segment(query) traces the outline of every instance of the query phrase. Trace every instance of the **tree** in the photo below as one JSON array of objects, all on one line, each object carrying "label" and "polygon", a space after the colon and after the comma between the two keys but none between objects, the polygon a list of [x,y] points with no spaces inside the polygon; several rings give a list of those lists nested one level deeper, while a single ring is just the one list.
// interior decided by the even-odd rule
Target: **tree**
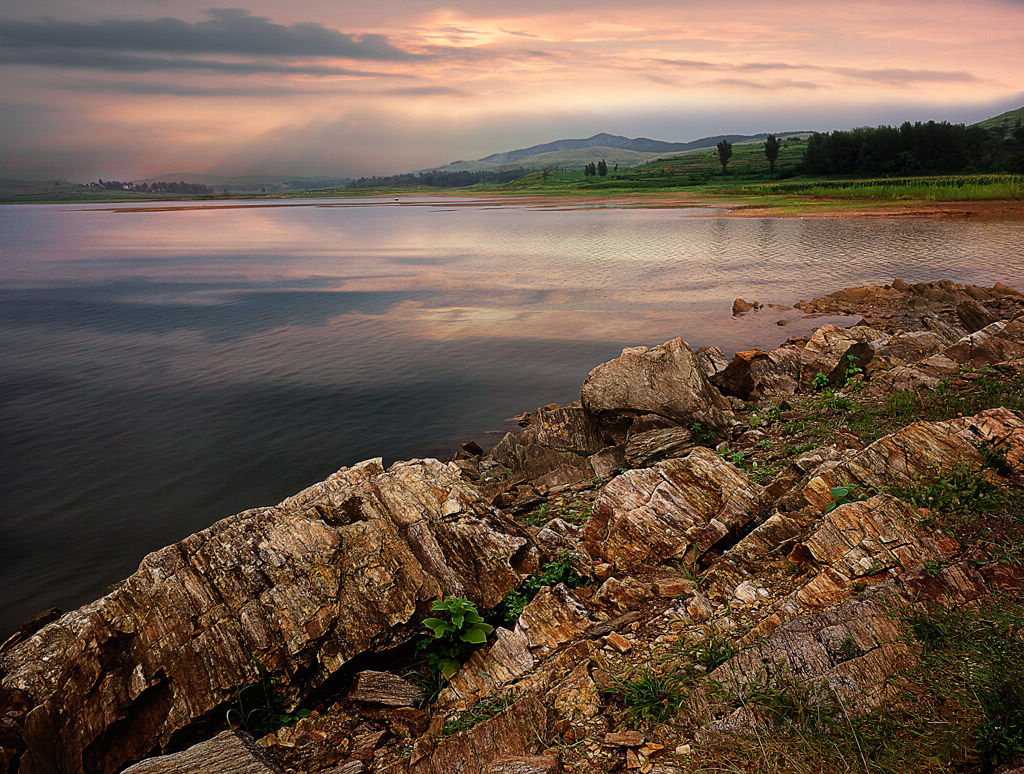
[{"label": "tree", "polygon": [[764,147],[766,157],[769,163],[770,169],[770,177],[774,176],[775,163],[779,153],[780,145],[777,137],[773,134],[768,134]]},{"label": "tree", "polygon": [[608,168],[605,160],[603,159],[598,162],[596,170],[598,175],[602,177],[607,176]]},{"label": "tree", "polygon": [[723,174],[726,174],[728,162],[732,154],[732,145],[729,141],[722,139],[717,145],[717,150],[722,169]]}]

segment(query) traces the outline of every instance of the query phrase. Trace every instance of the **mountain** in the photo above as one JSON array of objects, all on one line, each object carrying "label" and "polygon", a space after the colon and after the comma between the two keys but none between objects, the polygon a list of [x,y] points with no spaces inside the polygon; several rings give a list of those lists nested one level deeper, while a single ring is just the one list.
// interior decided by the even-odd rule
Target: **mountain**
[{"label": "mountain", "polygon": [[[587,138],[569,138],[489,155],[474,161],[460,160],[428,171],[470,171],[493,170],[515,166],[531,171],[603,159],[611,165],[617,164],[624,167],[635,166],[666,155],[678,155],[715,147],[722,139],[737,144],[763,141],[768,134],[743,135],[735,134],[711,136],[685,142],[669,142],[642,137],[633,138],[605,133],[599,133]],[[791,132],[776,133],[778,137],[805,136],[810,132]]]},{"label": "mountain", "polygon": [[1024,123],[1024,106],[984,120],[973,125],[988,129],[999,127],[1003,129],[1004,134],[1009,134]]},{"label": "mountain", "polygon": [[137,183],[151,183],[165,181],[183,181],[211,186],[219,192],[223,189],[233,193],[251,193],[313,190],[344,185],[351,179],[346,177],[329,177],[325,176],[311,177],[268,175],[220,176],[201,173],[183,172],[176,172],[140,180],[131,181]]}]

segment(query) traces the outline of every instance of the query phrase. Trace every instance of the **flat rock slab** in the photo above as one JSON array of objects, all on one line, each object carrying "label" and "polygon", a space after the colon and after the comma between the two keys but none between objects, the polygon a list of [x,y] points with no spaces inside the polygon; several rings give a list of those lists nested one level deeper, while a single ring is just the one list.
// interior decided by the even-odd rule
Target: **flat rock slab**
[{"label": "flat rock slab", "polygon": [[349,700],[394,707],[414,707],[422,697],[422,690],[417,686],[393,673],[368,670],[356,674],[355,684],[349,695]]},{"label": "flat rock slab", "polygon": [[124,770],[123,774],[284,774],[270,758],[263,749],[257,746],[249,735],[233,731],[225,731],[210,739],[180,752],[144,760]]},{"label": "flat rock slab", "polygon": [[665,559],[699,556],[732,530],[748,523],[761,488],[750,480],[744,472],[706,448],[697,447],[686,458],[666,460],[651,468],[627,471],[614,479],[604,487],[584,528],[583,538],[585,546],[592,556],[602,557],[620,570],[655,564]]}]

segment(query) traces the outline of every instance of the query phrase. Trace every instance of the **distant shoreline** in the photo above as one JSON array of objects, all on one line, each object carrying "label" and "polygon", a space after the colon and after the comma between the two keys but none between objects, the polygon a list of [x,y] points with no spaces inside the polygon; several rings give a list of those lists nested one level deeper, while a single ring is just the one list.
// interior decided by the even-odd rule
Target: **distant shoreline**
[{"label": "distant shoreline", "polygon": [[[450,206],[534,206],[555,209],[595,209],[608,206],[628,208],[706,208],[713,211],[705,217],[902,217],[1012,219],[1024,218],[1024,201],[1017,199],[997,199],[976,201],[860,200],[789,196],[757,197],[725,194],[668,192],[619,194],[546,191],[540,192],[425,190],[397,193],[400,205],[402,197],[428,197],[462,199]],[[105,212],[133,213],[173,211],[258,208],[359,206],[361,199],[396,197],[396,191],[363,191],[351,194],[289,196],[179,197],[145,199],[113,198],[100,201],[74,201],[60,200],[31,202],[5,201],[0,204],[75,205],[91,204],[112,205],[96,209]],[[404,206],[429,206],[429,202],[406,202]],[[117,207],[124,204],[149,204],[153,206]],[[329,202],[324,199],[349,199],[345,202]],[[379,202],[364,202],[363,206],[378,206]],[[168,203],[180,203],[176,206],[162,206]]]}]

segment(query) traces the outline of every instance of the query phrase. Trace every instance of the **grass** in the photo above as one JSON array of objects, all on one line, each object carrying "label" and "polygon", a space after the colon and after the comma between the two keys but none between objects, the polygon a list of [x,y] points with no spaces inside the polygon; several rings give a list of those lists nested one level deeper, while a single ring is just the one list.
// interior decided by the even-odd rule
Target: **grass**
[{"label": "grass", "polygon": [[[785,772],[865,772],[891,774],[910,772],[990,772],[1003,763],[1019,760],[1024,754],[1024,602],[1007,596],[973,608],[922,609],[901,617],[909,644],[921,653],[920,661],[901,675],[903,688],[875,710],[852,717],[838,695],[824,684],[813,686],[785,677],[749,684],[743,704],[762,718],[764,731],[706,735],[687,758],[678,761],[686,772],[750,772],[754,774]],[[851,643],[849,658],[860,655]]]},{"label": "grass", "polygon": [[464,710],[455,712],[445,720],[440,731],[437,735],[441,739],[469,729],[480,723],[497,715],[512,705],[518,697],[514,691],[511,690],[503,694],[499,694],[479,700],[470,705]]},{"label": "grass", "polygon": [[543,586],[553,586],[562,583],[571,588],[587,585],[589,581],[577,573],[571,566],[575,556],[570,551],[563,551],[552,561],[544,564],[539,571],[527,577],[519,587],[510,591],[487,618],[494,624],[511,628],[517,621],[523,610]]},{"label": "grass", "polygon": [[869,199],[891,201],[910,199],[929,201],[973,201],[1024,198],[1024,175],[948,175],[946,176],[839,180],[803,180],[741,186],[727,192],[743,195],[790,195],[836,199]]},{"label": "grass", "polygon": [[677,676],[648,667],[640,670],[628,677],[617,679],[606,692],[616,697],[623,704],[623,719],[627,725],[634,727],[665,723],[676,715],[689,694]]}]

